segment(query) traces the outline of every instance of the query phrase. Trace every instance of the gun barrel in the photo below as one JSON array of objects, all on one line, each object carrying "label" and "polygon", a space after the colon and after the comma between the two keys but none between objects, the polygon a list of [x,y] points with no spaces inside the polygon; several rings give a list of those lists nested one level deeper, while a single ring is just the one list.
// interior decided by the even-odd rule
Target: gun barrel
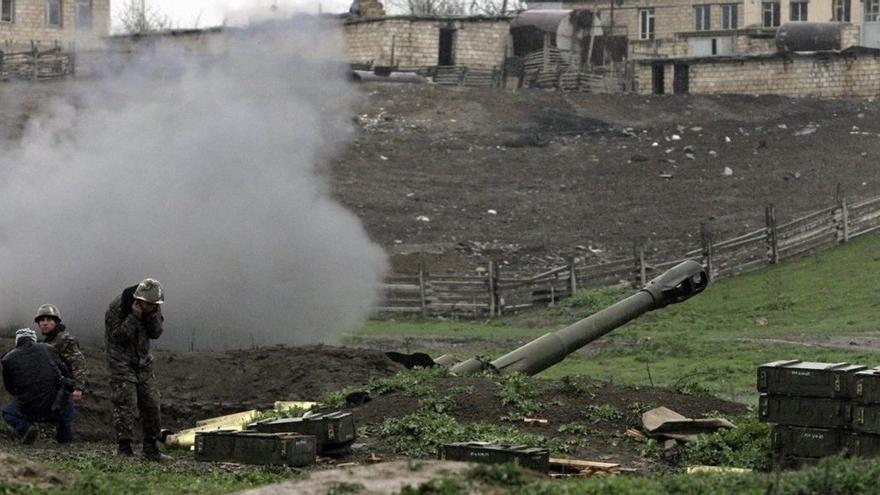
[{"label": "gun barrel", "polygon": [[609,307],[571,325],[555,332],[546,334],[531,342],[515,350],[488,363],[474,358],[451,367],[452,373],[465,374],[477,372],[488,367],[502,373],[519,372],[531,375],[536,374],[563,360],[567,356],[582,347],[647,312],[683,301],[703,291],[709,283],[708,275],[700,264],[690,259],[674,267],[651,281],[637,293]]}]

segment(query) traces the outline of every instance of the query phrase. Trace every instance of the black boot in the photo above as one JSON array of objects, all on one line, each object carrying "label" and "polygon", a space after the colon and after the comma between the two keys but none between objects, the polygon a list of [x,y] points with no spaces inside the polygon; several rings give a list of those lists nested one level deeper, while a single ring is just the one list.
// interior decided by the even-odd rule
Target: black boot
[{"label": "black boot", "polygon": [[21,435],[20,439],[23,444],[28,445],[34,444],[38,436],[39,431],[37,425],[31,424]]},{"label": "black boot", "polygon": [[171,457],[161,453],[155,440],[145,440],[143,446],[143,456],[145,460],[155,462],[166,462],[171,460]]},{"label": "black boot", "polygon": [[117,456],[125,458],[130,458],[134,456],[134,453],[132,449],[131,440],[125,439],[118,441]]}]

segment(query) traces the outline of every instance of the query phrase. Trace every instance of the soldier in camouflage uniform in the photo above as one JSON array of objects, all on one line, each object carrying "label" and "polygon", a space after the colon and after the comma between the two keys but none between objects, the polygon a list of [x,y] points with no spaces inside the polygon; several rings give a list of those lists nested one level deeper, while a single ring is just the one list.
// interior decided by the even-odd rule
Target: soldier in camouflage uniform
[{"label": "soldier in camouflage uniform", "polygon": [[74,401],[80,401],[86,384],[87,374],[85,359],[76,340],[67,330],[61,319],[60,313],[57,307],[51,304],[44,304],[38,308],[34,321],[38,326],[44,338],[43,342],[53,346],[70,370],[74,383],[71,396]]},{"label": "soldier in camouflage uniform", "polygon": [[105,339],[114,408],[114,423],[118,444],[118,455],[128,457],[133,455],[131,443],[136,412],[140,412],[143,434],[143,455],[147,460],[163,461],[168,458],[159,452],[157,443],[160,433],[160,409],[153,371],[153,357],[150,353],[150,340],[159,338],[162,333],[164,320],[161,309],[164,299],[163,289],[157,280],[147,278],[137,285],[127,288],[111,302],[105,316]]}]

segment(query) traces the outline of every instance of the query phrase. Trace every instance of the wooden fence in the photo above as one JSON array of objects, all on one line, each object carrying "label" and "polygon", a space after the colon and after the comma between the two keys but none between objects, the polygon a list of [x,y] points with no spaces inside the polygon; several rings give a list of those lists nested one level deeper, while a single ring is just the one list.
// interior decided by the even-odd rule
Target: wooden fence
[{"label": "wooden fence", "polygon": [[22,79],[27,80],[45,80],[62,78],[72,74],[74,66],[71,56],[58,48],[41,51],[35,47],[31,50],[16,52],[0,52],[0,80]]},{"label": "wooden fence", "polygon": [[579,289],[605,287],[624,284],[639,288],[653,277],[687,259],[699,259],[714,280],[756,270],[783,260],[820,251],[880,229],[880,197],[849,204],[843,199],[833,206],[810,213],[782,224],[777,224],[775,206],[765,207],[765,227],[716,243],[707,227],[701,226],[700,246],[680,254],[652,255],[648,257],[643,248],[636,249],[633,256],[594,264],[570,264],[554,268],[530,277],[505,277],[494,262],[489,263],[481,275],[433,275],[422,265],[417,274],[396,274],[388,277],[383,286],[385,297],[383,304],[377,309],[379,314],[408,313],[425,316],[452,316],[478,318],[493,317],[521,309],[552,304],[571,295]]}]

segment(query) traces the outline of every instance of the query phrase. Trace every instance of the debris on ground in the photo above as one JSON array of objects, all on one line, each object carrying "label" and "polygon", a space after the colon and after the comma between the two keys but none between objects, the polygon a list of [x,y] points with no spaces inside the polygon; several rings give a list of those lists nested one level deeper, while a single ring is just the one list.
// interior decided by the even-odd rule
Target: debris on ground
[{"label": "debris on ground", "polygon": [[734,424],[723,418],[716,418],[696,419],[688,418],[666,407],[661,406],[643,413],[642,420],[645,431],[649,437],[657,439],[666,439],[686,441],[693,441],[699,434],[710,433],[727,428],[735,428]]}]

